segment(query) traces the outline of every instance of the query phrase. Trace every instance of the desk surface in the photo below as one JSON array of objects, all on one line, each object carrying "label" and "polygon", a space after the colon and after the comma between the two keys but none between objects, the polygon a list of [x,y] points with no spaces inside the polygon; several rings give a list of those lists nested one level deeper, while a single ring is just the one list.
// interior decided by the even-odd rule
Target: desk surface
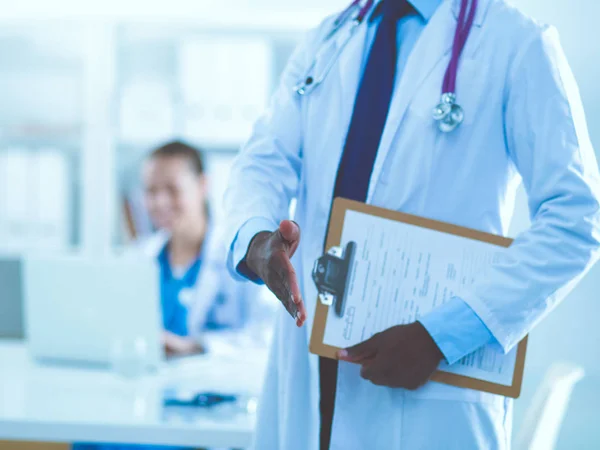
[{"label": "desk surface", "polygon": [[209,410],[183,409],[175,412],[162,406],[164,390],[172,388],[194,391],[215,391],[257,396],[260,391],[266,359],[265,349],[243,352],[254,357],[246,359],[241,355],[223,352],[217,355],[201,356],[168,362],[156,373],[133,379],[106,370],[39,364],[30,360],[25,343],[0,339],[0,439],[35,441],[70,442],[76,441],[134,443],[210,447],[225,447],[244,448],[250,444],[255,422],[255,415],[250,408],[226,405]]}]

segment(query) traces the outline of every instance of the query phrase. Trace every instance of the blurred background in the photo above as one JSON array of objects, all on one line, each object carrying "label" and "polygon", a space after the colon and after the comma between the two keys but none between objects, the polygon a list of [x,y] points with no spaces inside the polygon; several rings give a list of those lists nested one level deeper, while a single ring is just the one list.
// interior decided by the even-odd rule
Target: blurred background
[{"label": "blurred background", "polygon": [[[305,0],[301,2],[266,0],[172,0],[168,2],[116,1],[24,0],[4,4],[0,10],[0,255],[19,255],[31,250],[106,255],[127,245],[133,238],[148,235],[152,230],[141,201],[140,164],[148,150],[173,138],[181,138],[205,150],[212,212],[218,219],[230,164],[250,131],[253,122],[263,110],[290,53],[304,32],[330,13],[344,7],[348,0]],[[600,430],[597,425],[600,398],[600,327],[596,324],[600,313],[600,266],[594,269],[568,299],[531,334],[523,394],[516,404],[515,427],[517,431],[536,388],[553,362],[567,361],[584,368],[585,376],[575,389],[558,440],[559,449],[591,449],[600,447]],[[600,61],[600,40],[595,35],[600,4],[593,0],[550,2],[543,0],[514,0],[515,4],[538,19],[556,26],[580,87],[593,143],[600,152]],[[0,297],[0,336],[22,335],[22,306],[3,303]],[[520,195],[512,231],[513,236],[528,225],[526,200]]]}]

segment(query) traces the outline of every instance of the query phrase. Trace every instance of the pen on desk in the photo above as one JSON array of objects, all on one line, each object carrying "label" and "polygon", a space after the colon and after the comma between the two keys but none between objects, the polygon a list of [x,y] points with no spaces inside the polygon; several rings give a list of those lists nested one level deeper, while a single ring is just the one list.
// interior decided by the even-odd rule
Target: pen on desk
[{"label": "pen on desk", "polygon": [[224,394],[212,393],[200,393],[189,399],[183,400],[175,398],[165,399],[164,402],[164,406],[179,406],[192,407],[209,408],[224,403],[232,403],[237,401],[237,396]]}]

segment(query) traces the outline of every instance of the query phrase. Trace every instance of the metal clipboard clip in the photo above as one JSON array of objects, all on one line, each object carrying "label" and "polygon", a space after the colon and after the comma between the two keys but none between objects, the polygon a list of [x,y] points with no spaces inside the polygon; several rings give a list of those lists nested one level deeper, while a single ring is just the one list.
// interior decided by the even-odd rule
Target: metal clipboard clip
[{"label": "metal clipboard clip", "polygon": [[346,299],[345,297],[350,279],[350,271],[356,251],[357,246],[355,242],[349,241],[344,248],[340,246],[330,248],[328,252],[316,260],[312,273],[312,277],[317,289],[320,302],[325,305],[334,307],[335,314],[339,317],[344,317]]}]

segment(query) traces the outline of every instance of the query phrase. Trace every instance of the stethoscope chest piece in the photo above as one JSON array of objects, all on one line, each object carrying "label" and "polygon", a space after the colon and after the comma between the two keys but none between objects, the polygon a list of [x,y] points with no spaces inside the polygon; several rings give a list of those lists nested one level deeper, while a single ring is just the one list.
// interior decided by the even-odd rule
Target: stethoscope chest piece
[{"label": "stethoscope chest piece", "polygon": [[434,108],[433,115],[434,120],[438,122],[438,127],[443,133],[448,133],[456,129],[464,120],[464,112],[462,107],[456,103],[456,97],[454,93],[444,93],[439,104]]}]

